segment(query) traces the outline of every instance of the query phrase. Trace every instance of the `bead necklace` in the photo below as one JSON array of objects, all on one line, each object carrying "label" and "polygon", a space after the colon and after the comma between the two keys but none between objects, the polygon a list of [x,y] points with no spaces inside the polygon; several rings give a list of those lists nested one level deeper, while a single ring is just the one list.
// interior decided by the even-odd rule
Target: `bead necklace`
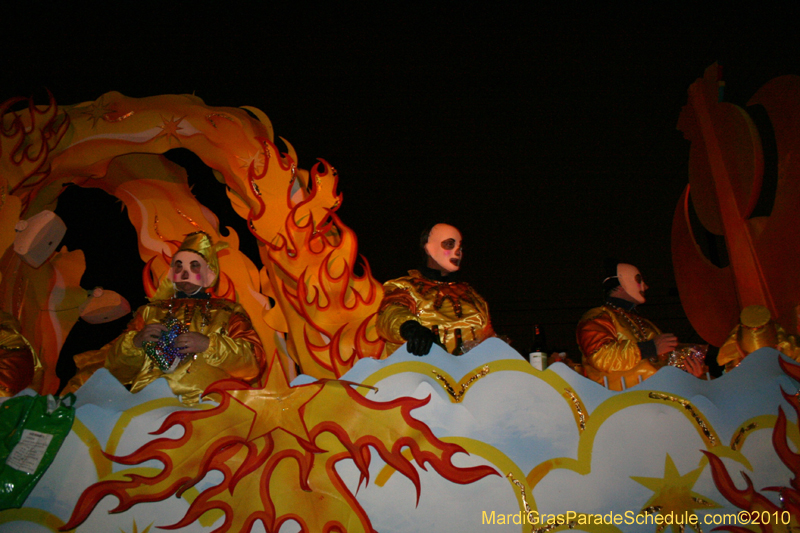
[{"label": "bead necklace", "polygon": [[[162,322],[167,329],[157,341],[148,341],[143,344],[144,351],[160,368],[164,372],[171,368],[176,359],[183,361],[186,357],[191,356],[193,360],[197,360],[197,354],[186,354],[180,353],[174,343],[176,336],[191,331],[191,323],[197,309],[197,302],[194,298],[185,303],[184,309],[183,324],[178,320],[174,313],[174,297],[166,303],[167,315]],[[210,320],[210,300],[205,300],[204,308],[200,310],[201,316],[201,328],[205,328]]]},{"label": "bead necklace", "polygon": [[607,301],[604,306],[611,308],[617,316],[620,316],[626,320],[635,336],[638,342],[642,342],[646,341],[647,329],[646,325],[641,317],[635,314],[630,315],[623,309]]}]

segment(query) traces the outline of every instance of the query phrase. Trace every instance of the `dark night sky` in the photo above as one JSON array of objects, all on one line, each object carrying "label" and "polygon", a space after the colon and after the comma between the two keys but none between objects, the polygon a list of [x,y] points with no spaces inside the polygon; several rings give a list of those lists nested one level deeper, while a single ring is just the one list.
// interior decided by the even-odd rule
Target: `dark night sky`
[{"label": "dark night sky", "polygon": [[[158,13],[110,6],[77,12],[69,7],[12,7],[3,16],[5,52],[0,62],[0,99],[31,95],[44,104],[48,88],[62,105],[91,100],[112,89],[133,97],[194,92],[211,106],[257,106],[270,116],[276,133],[293,143],[305,169],[322,157],[338,169],[344,202],[338,214],[359,236],[360,252],[367,258],[377,279],[384,281],[417,266],[416,244],[423,221],[444,216],[460,227],[466,240],[464,276],[490,303],[497,329],[510,335],[518,349],[526,350],[533,322],[544,324],[552,348],[566,349],[577,355],[573,329],[583,311],[599,303],[602,260],[610,255],[636,262],[652,288],[643,312],[684,340],[697,340],[680,310],[671,266],[669,238],[675,204],[687,181],[688,144],[675,126],[689,86],[715,60],[723,65],[727,100],[743,106],[756,89],[777,75],[800,73],[796,10],[739,12],[715,11],[668,12],[665,7],[615,12],[610,6],[593,13],[568,2],[555,10],[469,8],[467,3],[441,7],[374,9],[238,7],[236,3],[165,2]],[[113,226],[67,222],[73,229],[68,246],[88,248]],[[103,279],[105,269],[90,264],[83,285],[115,289],[117,281]],[[77,194],[68,198],[76,205],[100,201]]]}]

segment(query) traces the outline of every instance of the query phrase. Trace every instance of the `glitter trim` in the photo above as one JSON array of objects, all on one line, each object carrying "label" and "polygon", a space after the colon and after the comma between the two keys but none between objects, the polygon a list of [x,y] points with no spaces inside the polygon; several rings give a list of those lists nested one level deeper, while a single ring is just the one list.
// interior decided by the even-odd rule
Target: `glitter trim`
[{"label": "glitter trim", "polygon": [[580,401],[572,390],[566,387],[564,390],[568,396],[574,406],[574,410],[577,414],[580,432],[581,431],[582,433],[585,429],[586,423],[586,416],[582,408]]},{"label": "glitter trim", "polygon": [[509,480],[519,488],[521,497],[525,511],[527,517],[533,511],[527,501],[525,488],[523,486],[520,481],[516,479],[510,471],[506,476]]},{"label": "glitter trim", "polygon": [[456,392],[454,388],[445,377],[433,370],[432,373],[435,375],[436,379],[440,381],[445,389],[457,403],[461,401],[471,384],[485,376],[490,372],[489,365],[484,365],[481,371],[472,376],[464,383],[460,386],[460,391]]},{"label": "glitter trim", "polygon": [[736,451],[739,445],[745,434],[754,429],[758,427],[758,424],[754,422],[746,426],[742,426],[732,440],[730,446],[733,451]]},{"label": "glitter trim", "polygon": [[176,208],[177,213],[190,223],[192,226],[202,231],[202,228],[190,217],[184,213],[179,209]]},{"label": "glitter trim", "polygon": [[154,230],[156,234],[159,238],[160,240],[165,241],[165,239],[163,235],[159,233],[158,224],[158,215],[155,215],[154,220]]},{"label": "glitter trim", "polygon": [[675,402],[681,405],[692,416],[711,446],[716,446],[716,438],[711,433],[704,420],[701,419],[694,409],[690,402],[681,398],[660,393],[650,392],[649,397],[653,399]]},{"label": "glitter trim", "polygon": [[122,121],[130,117],[134,114],[134,111],[130,111],[120,116],[112,119],[107,116],[111,113],[108,113],[102,116],[103,120],[109,123],[117,123]]},{"label": "glitter trim", "polygon": [[206,119],[216,130],[217,126],[215,122],[214,123],[213,117],[217,117],[226,119],[231,122],[234,122],[232,118],[226,115],[219,113],[211,113],[206,115],[205,116]]}]

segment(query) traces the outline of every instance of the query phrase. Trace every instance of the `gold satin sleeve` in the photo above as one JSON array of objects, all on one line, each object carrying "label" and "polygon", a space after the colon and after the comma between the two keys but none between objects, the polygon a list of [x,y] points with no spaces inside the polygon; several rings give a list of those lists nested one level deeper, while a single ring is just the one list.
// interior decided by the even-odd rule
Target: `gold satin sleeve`
[{"label": "gold satin sleeve", "polygon": [[[602,385],[606,376],[611,390],[622,390],[621,380],[625,380],[626,388],[638,384],[638,376],[645,380],[658,370],[650,361],[642,360],[637,338],[629,325],[617,319],[614,313],[604,308],[597,308],[586,313],[578,324],[577,333],[577,340],[583,355],[583,363],[586,376]],[[650,321],[641,319],[646,328],[645,340],[652,340],[661,333]]]},{"label": "gold satin sleeve", "polygon": [[[384,284],[384,297],[381,303],[376,321],[378,333],[386,342],[385,353],[389,355],[405,342],[400,335],[400,328],[407,320],[415,320],[427,328],[437,330],[440,344],[451,354],[457,350],[456,330],[460,330],[462,342],[475,341],[480,342],[495,335],[490,319],[487,302],[466,283],[457,283],[458,291],[449,291],[444,283],[439,288],[440,292],[434,288],[422,295],[415,290],[413,282],[420,280],[418,271],[410,271],[411,276],[389,281]],[[461,294],[465,297],[459,300],[460,308],[458,313],[450,298],[444,297],[437,307],[436,300],[441,294],[454,295]],[[435,288],[439,286],[436,282],[431,282]]]},{"label": "gold satin sleeve", "polygon": [[[190,330],[201,333],[209,338],[209,347],[195,358],[187,357],[173,372],[165,373],[145,354],[144,349],[133,346],[133,338],[146,324],[161,323],[167,318],[167,310],[157,304],[147,304],[139,309],[127,331],[111,344],[106,352],[105,367],[122,383],[130,386],[131,392],[138,392],[157,378],[164,377],[175,394],[180,396],[183,402],[190,405],[197,402],[205,389],[214,382],[233,377],[251,383],[260,377],[266,366],[263,348],[244,311],[238,304],[230,304],[210,310],[208,323],[203,326],[201,313],[195,313],[190,324]],[[173,311],[180,320],[184,308]]]},{"label": "gold satin sleeve", "polygon": [[407,320],[417,320],[416,300],[410,295],[410,287],[394,281],[384,283],[384,297],[381,303],[377,317],[376,325],[378,333],[391,347],[390,354],[405,342],[400,333],[400,328]]}]

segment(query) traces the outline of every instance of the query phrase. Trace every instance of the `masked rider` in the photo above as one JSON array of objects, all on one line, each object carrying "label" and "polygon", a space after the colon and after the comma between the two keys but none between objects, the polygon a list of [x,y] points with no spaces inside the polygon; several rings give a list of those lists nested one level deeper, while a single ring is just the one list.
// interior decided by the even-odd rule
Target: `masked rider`
[{"label": "masked rider", "polygon": [[[603,385],[605,377],[611,390],[622,390],[622,379],[626,388],[639,383],[639,377],[647,379],[666,363],[668,357],[678,344],[678,338],[671,333],[662,333],[654,324],[637,313],[636,307],[645,302],[645,292],[648,287],[637,267],[629,264],[612,262],[608,267],[611,271],[603,283],[606,296],[604,304],[585,313],[577,326],[577,340],[583,355],[583,365],[587,377]],[[696,376],[702,375],[702,366],[692,359],[686,358],[686,370]]]},{"label": "masked rider", "polygon": [[384,283],[384,297],[380,306],[377,322],[378,332],[386,342],[386,354],[390,354],[406,341],[409,352],[419,356],[427,355],[433,343],[439,344],[452,354],[461,355],[468,348],[494,335],[490,320],[488,306],[484,299],[467,284],[457,280],[463,254],[461,234],[454,226],[439,223],[424,231],[420,242],[425,258],[425,267],[420,270],[410,270],[407,276]]},{"label": "masked rider", "polygon": [[228,300],[215,298],[206,290],[214,285],[219,275],[217,251],[227,246],[225,242],[213,246],[209,236],[201,231],[188,235],[172,259],[170,270],[150,303],[139,308],[125,333],[102,350],[106,352],[105,367],[134,393],[160,377],[166,378],[173,392],[188,404],[196,403],[204,389],[213,382],[232,377],[248,382],[257,381],[266,366],[263,349],[246,313],[240,305]]}]

